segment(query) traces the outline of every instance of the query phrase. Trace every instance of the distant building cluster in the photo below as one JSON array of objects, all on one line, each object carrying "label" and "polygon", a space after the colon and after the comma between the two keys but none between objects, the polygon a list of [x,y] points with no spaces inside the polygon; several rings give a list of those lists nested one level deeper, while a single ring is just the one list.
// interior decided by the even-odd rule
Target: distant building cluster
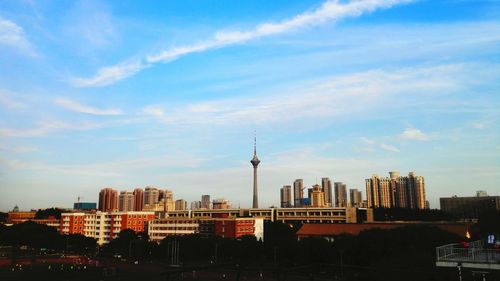
[{"label": "distant building cluster", "polygon": [[370,178],[365,180],[366,185],[367,203],[368,207],[373,208],[398,208],[421,209],[425,209],[429,208],[426,198],[424,177],[418,176],[413,172],[411,172],[406,176],[400,176],[399,172],[392,171],[389,173],[391,177],[379,177],[378,175],[374,175]]},{"label": "distant building cluster", "polygon": [[303,197],[306,190],[304,186],[303,179],[296,179],[293,184],[293,190],[291,185],[285,185],[280,190],[280,205],[282,208],[301,207],[339,207],[337,208],[353,207],[357,208],[362,207],[366,207],[366,203],[362,198],[362,192],[357,189],[349,189],[349,202],[346,184],[339,182],[334,182],[333,187],[330,178],[326,177],[321,179],[321,186],[317,184],[313,185],[311,188],[307,188],[307,197]]},{"label": "distant building cluster", "polygon": [[[188,210],[188,202],[183,199],[174,200],[173,192],[169,190],[149,186],[144,189],[140,188],[136,188],[133,192],[129,191],[121,191],[119,194],[117,190],[110,188],[103,188],[99,193],[99,198],[97,210],[104,212],[113,212],[117,211],[121,212],[142,211],[161,211]],[[231,205],[228,199],[216,199],[210,202],[210,195],[201,195],[201,201],[193,201],[190,205],[191,210],[208,209],[229,209]],[[96,209],[95,203],[75,203],[75,209],[86,210],[90,210],[92,206]]]}]

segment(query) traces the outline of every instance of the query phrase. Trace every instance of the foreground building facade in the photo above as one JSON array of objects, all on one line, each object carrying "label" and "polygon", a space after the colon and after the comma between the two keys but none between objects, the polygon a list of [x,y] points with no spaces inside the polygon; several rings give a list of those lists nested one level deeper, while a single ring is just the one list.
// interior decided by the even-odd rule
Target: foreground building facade
[{"label": "foreground building facade", "polygon": [[147,222],[155,218],[154,212],[102,212],[98,211],[96,212],[86,213],[82,212],[74,213],[62,213],[60,221],[60,234],[81,234],[90,237],[95,238],[100,245],[108,243],[118,236],[120,231],[127,229],[131,229],[138,233],[143,232],[147,229]]}]

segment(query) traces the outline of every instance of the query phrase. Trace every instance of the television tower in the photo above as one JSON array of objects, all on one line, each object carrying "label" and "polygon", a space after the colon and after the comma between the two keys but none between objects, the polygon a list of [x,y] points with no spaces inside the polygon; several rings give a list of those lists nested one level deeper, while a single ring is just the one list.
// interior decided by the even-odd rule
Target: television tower
[{"label": "television tower", "polygon": [[260,162],[260,161],[257,156],[256,151],[256,133],[254,130],[254,154],[252,160],[250,161],[253,166],[253,203],[252,208],[258,208],[258,194],[257,175],[257,168]]}]

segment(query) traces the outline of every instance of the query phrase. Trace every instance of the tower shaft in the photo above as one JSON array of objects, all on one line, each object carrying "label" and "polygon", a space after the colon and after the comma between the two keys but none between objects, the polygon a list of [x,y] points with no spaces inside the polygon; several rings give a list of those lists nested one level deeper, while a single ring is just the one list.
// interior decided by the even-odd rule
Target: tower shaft
[{"label": "tower shaft", "polygon": [[252,208],[258,208],[258,194],[257,177],[257,166],[254,166],[253,173],[253,203]]}]

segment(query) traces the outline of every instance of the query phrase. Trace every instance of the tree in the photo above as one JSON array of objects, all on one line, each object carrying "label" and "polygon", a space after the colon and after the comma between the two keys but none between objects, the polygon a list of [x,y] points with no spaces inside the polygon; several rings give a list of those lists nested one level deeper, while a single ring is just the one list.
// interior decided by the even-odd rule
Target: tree
[{"label": "tree", "polygon": [[55,208],[49,208],[47,209],[40,209],[36,211],[35,218],[38,219],[47,219],[52,216],[53,217],[57,219],[60,219],[61,217],[61,213],[65,211],[63,209]]}]

